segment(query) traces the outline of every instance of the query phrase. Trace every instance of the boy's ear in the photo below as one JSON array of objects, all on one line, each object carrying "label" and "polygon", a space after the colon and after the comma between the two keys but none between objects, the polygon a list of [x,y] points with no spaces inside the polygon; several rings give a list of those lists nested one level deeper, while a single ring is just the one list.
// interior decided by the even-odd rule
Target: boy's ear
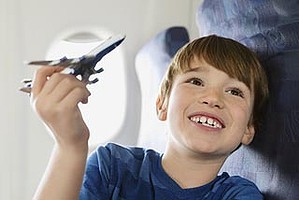
[{"label": "boy's ear", "polygon": [[159,120],[164,121],[167,119],[167,106],[165,105],[166,99],[160,95],[157,97],[156,104],[156,112]]},{"label": "boy's ear", "polygon": [[252,141],[254,137],[255,133],[255,129],[253,124],[251,122],[247,127],[243,136],[242,140],[242,144],[247,145],[249,145]]}]

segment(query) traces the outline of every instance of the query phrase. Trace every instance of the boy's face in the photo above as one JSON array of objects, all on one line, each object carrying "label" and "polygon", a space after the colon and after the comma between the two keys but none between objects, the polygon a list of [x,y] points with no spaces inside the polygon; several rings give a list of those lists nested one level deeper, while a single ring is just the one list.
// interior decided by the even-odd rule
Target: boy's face
[{"label": "boy's face", "polygon": [[208,64],[202,60],[194,59],[190,64],[191,69],[185,73],[177,75],[173,83],[170,95],[165,105],[159,105],[159,100],[157,105],[158,109],[158,117],[162,120],[167,120],[168,126],[170,133],[170,144],[174,148],[187,150],[191,152],[223,157],[224,158],[239,146],[239,143],[248,144],[252,141],[254,134],[254,128],[250,121],[254,99],[253,94],[244,83],[230,77],[225,73]]}]

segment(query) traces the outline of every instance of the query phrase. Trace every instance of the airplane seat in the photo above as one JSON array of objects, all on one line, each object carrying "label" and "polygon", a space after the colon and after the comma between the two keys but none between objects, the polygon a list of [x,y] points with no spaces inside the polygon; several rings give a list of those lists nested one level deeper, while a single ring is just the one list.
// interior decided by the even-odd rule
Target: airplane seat
[{"label": "airplane seat", "polygon": [[198,7],[197,16],[197,24],[201,36],[215,34],[235,39],[248,46],[257,53],[267,73],[269,81],[270,99],[265,109],[263,125],[256,132],[256,136],[252,144],[248,146],[242,146],[238,151],[234,152],[226,162],[222,170],[227,171],[232,175],[237,174],[245,177],[255,182],[264,194],[266,199],[275,200],[283,200],[287,199],[292,200],[299,199],[299,161],[298,157],[299,153],[299,41],[299,0],[293,0],[286,2],[282,0],[277,0],[253,1],[249,0],[237,1],[216,0],[210,1],[206,0]]},{"label": "airplane seat", "polygon": [[166,29],[157,34],[140,49],[136,56],[135,63],[136,70],[140,85],[142,101],[141,106],[141,120],[140,131],[137,145],[148,148],[152,148],[163,153],[165,147],[167,135],[166,134],[166,124],[158,120],[156,113],[156,99],[160,83],[171,59],[179,48],[181,47],[189,41],[189,35],[187,29],[181,26],[175,26]]},{"label": "airplane seat", "polygon": [[[243,146],[229,157],[221,170],[226,171],[231,175],[240,175],[256,183],[263,193],[266,199],[274,200],[299,199],[299,158],[299,71],[299,2],[295,0],[288,1],[278,0],[253,1],[247,0],[240,1],[234,0],[230,1],[222,0],[207,0],[199,5],[196,15],[199,36],[214,34],[234,39],[244,44],[257,53],[267,73],[269,82],[270,97],[263,113],[264,121],[256,131],[256,136],[251,145]],[[165,143],[165,128],[157,120],[154,107],[158,83],[164,72],[170,57],[165,50],[165,40],[161,40],[161,36],[157,35],[141,49],[136,58],[136,66],[142,92],[142,117],[141,134],[139,140],[139,145],[147,147],[158,147],[163,150]]]}]

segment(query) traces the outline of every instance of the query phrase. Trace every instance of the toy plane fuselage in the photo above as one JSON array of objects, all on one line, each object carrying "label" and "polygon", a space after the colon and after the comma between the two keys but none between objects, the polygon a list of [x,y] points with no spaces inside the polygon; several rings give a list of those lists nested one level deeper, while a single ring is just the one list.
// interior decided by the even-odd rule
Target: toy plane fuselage
[{"label": "toy plane fuselage", "polygon": [[[101,68],[97,70],[95,68],[96,64],[106,55],[122,43],[125,38],[125,35],[115,35],[117,36],[112,36],[107,39],[102,43],[88,53],[80,57],[74,58],[70,58],[64,57],[60,59],[56,60],[52,60],[32,61],[27,64],[30,65],[53,66],[61,66],[66,68],[61,72],[64,72],[76,76],[80,75],[82,81],[88,84],[96,83],[99,80],[96,78],[90,81],[89,79],[91,75],[99,73],[104,70]],[[27,79],[22,82],[26,85],[19,90],[27,93],[31,93],[31,85],[32,81]]]}]

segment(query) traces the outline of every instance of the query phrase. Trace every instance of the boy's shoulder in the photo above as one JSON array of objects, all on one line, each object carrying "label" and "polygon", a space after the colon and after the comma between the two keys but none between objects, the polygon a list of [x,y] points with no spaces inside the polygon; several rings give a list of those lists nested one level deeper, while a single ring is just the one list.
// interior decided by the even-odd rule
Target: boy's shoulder
[{"label": "boy's shoulder", "polygon": [[98,154],[105,154],[111,156],[115,158],[121,158],[123,159],[125,157],[133,157],[138,160],[143,159],[147,156],[151,156],[160,157],[160,153],[152,149],[147,149],[142,147],[128,146],[124,146],[120,144],[110,142],[104,145],[99,146],[96,150],[95,153]]},{"label": "boy's shoulder", "polygon": [[242,198],[243,199],[263,199],[263,196],[256,185],[251,181],[242,177],[238,176],[229,176],[227,172],[223,172],[223,174],[219,176],[217,181],[215,183],[213,188],[211,192],[215,195],[219,194],[223,194],[225,195],[220,198],[225,199],[232,199],[237,198],[238,200],[241,196]]},{"label": "boy's shoulder", "polygon": [[256,185],[253,182],[247,179],[240,176],[235,175],[231,176],[226,172],[224,172],[220,175],[219,176],[219,180],[218,182],[222,184],[239,185]]}]

